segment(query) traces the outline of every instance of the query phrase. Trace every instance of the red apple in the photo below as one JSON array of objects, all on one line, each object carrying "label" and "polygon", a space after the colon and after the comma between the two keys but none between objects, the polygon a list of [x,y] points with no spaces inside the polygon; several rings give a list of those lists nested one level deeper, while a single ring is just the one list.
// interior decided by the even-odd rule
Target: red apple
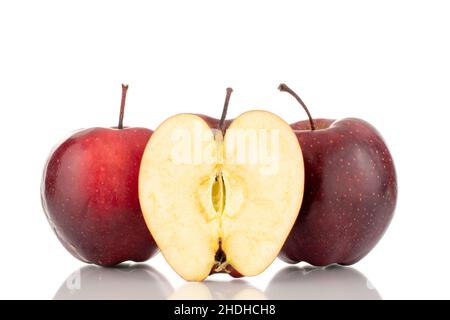
[{"label": "red apple", "polygon": [[157,247],[146,226],[141,210],[138,197],[138,181],[139,167],[144,149],[152,133],[148,128],[130,128],[122,126],[127,86],[122,85],[122,101],[118,128],[92,128],[79,131],[57,146],[51,154],[44,169],[41,191],[42,204],[50,225],[65,248],[77,258],[83,261],[103,266],[112,266],[128,260],[143,261],[148,259],[157,251]]},{"label": "red apple", "polygon": [[303,202],[296,222],[280,254],[282,260],[292,263],[304,261],[317,266],[324,266],[336,263],[344,265],[354,264],[368,254],[384,234],[393,216],[397,197],[397,182],[393,159],[380,133],[371,125],[363,120],[351,118],[340,120],[319,119],[313,120],[302,100],[287,85],[283,84],[278,89],[291,93],[308,112],[309,121],[302,121],[291,124],[297,136],[303,152],[305,171],[305,186]]}]

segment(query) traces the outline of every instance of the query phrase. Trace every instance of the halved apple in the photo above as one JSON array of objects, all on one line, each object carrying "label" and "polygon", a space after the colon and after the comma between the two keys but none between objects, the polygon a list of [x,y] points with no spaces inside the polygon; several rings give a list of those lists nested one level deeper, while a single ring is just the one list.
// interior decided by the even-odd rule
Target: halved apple
[{"label": "halved apple", "polygon": [[297,138],[287,123],[269,111],[248,111],[234,119],[225,131],[212,127],[200,116],[192,114],[179,114],[168,119],[157,128],[149,141],[142,158],[139,180],[139,197],[146,223],[166,260],[181,277],[189,281],[201,281],[213,272],[226,272],[248,276],[254,276],[265,270],[278,255],[297,217],[303,197],[304,179],[304,169],[302,153]]}]

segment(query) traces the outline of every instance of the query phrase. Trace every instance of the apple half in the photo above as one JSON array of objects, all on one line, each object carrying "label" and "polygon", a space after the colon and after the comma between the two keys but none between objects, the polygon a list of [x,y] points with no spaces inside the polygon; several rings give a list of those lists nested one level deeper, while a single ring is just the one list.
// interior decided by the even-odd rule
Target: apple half
[{"label": "apple half", "polygon": [[233,275],[248,276],[257,275],[266,269],[278,255],[297,217],[302,202],[304,185],[304,167],[301,149],[297,138],[287,123],[277,116],[267,111],[254,110],[244,113],[228,123],[226,130],[215,128],[201,116],[192,114],[179,114],[168,119],[157,128],[147,145],[142,159],[139,178],[139,198],[146,224],[166,260],[181,277],[189,281],[201,281],[212,273],[227,272]]}]

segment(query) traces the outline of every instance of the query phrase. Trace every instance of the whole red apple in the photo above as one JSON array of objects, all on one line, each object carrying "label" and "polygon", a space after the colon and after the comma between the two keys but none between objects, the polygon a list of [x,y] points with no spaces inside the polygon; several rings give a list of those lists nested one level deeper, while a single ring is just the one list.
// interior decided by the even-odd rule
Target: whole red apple
[{"label": "whole red apple", "polygon": [[385,232],[394,214],[397,196],[397,182],[393,159],[383,139],[377,130],[367,122],[359,119],[349,118],[337,121],[326,119],[313,120],[302,100],[286,84],[281,84],[279,89],[290,93],[298,100],[308,113],[309,120],[290,124],[297,136],[303,152],[305,171],[305,186],[303,202],[296,222],[280,254],[281,259],[290,263],[304,261],[316,266],[324,266],[336,263],[344,265],[354,264],[368,254]]},{"label": "whole red apple", "polygon": [[51,154],[44,169],[41,191],[42,204],[50,225],[65,248],[77,258],[83,261],[103,266],[112,266],[128,260],[143,261],[148,259],[157,251],[157,247],[145,224],[138,199],[138,176],[141,159],[144,149],[152,133],[148,128],[124,128],[122,124],[126,94],[128,86],[122,85],[122,101],[118,128],[92,128],[79,131],[57,146]]}]

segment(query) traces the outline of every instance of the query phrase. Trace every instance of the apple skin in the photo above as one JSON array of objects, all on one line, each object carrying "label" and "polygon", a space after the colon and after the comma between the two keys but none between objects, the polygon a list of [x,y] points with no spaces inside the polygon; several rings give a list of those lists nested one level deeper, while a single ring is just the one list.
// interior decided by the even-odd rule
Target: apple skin
[{"label": "apple skin", "polygon": [[105,266],[113,266],[127,260],[132,260],[138,262],[148,260],[158,249],[146,226],[140,207],[138,196],[138,173],[144,149],[152,133],[150,129],[140,128],[91,128],[79,131],[57,146],[51,154],[45,166],[41,188],[41,197],[44,210],[51,226],[64,247],[77,258],[85,262]]},{"label": "apple skin", "polygon": [[339,121],[324,119],[313,120],[317,129],[311,132],[309,120],[290,124],[298,138],[303,153],[305,168],[305,188],[303,201],[298,218],[280,253],[280,258],[289,263],[296,263],[304,261],[316,266],[326,266],[332,264],[351,265],[363,258],[377,244],[389,225],[395,210],[397,195],[397,185],[396,174],[392,157],[382,137],[373,126],[363,120],[352,118],[348,118]]},{"label": "apple skin", "polygon": [[[214,118],[206,115],[200,114],[194,114],[196,115],[203,119],[208,125],[211,129],[218,129],[220,123],[220,119]],[[225,130],[230,126],[234,119],[224,120],[224,128]]]}]

